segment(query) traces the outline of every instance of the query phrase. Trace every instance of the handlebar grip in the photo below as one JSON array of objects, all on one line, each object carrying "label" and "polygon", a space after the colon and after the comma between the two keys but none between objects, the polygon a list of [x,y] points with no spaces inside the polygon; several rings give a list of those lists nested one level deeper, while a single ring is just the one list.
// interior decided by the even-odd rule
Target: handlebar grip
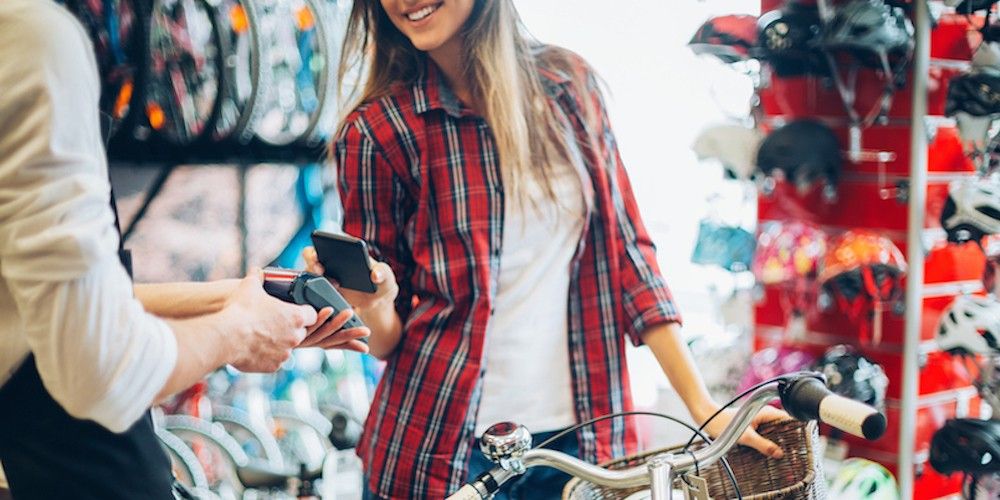
[{"label": "handlebar grip", "polygon": [[460,489],[445,500],[481,500],[484,498],[476,488],[470,484],[466,484]]},{"label": "handlebar grip", "polygon": [[876,409],[863,403],[832,393],[821,379],[815,376],[807,375],[782,384],[780,390],[782,405],[789,414],[799,420],[819,420],[845,432],[870,440],[876,440],[884,434],[887,424],[885,416]]}]

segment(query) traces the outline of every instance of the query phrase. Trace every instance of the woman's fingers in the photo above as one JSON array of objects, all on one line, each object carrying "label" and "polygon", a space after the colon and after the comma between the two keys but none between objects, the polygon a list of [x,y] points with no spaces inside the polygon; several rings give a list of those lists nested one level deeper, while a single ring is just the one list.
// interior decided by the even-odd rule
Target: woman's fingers
[{"label": "woman's fingers", "polygon": [[772,458],[779,459],[784,456],[783,450],[774,442],[763,437],[752,429],[748,429],[740,439],[740,443],[753,448],[764,455]]},{"label": "woman's fingers", "polygon": [[317,313],[317,319],[315,323],[307,328],[307,334],[306,341],[308,337],[319,330],[324,327],[326,322],[332,316],[334,311],[332,307],[325,307]]},{"label": "woman's fingers", "polygon": [[[307,336],[300,345],[302,347],[310,347],[315,346],[326,339],[337,334],[354,315],[353,310],[344,310],[334,316],[319,328],[314,331]],[[367,328],[354,328],[349,330],[345,330],[345,336],[351,338],[360,338],[369,335]],[[324,308],[324,310],[330,309],[332,314],[332,308]]]},{"label": "woman's fingers", "polygon": [[322,276],[325,270],[323,266],[319,263],[317,251],[312,246],[303,249],[302,256],[306,265],[306,269],[308,272]]}]

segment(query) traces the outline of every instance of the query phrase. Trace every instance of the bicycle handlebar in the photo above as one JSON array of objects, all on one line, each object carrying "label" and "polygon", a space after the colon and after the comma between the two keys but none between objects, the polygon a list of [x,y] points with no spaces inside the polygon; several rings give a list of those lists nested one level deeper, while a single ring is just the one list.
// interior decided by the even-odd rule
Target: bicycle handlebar
[{"label": "bicycle handlebar", "polygon": [[[483,474],[451,496],[447,500],[478,500],[487,498],[498,490],[510,478],[523,472],[528,467],[549,466],[592,483],[611,488],[629,488],[649,485],[657,469],[666,469],[670,479],[698,467],[705,467],[719,460],[735,445],[761,409],[775,399],[780,398],[787,412],[793,417],[802,421],[819,420],[848,433],[871,440],[878,439],[886,429],[885,416],[868,405],[834,394],[827,388],[821,375],[802,371],[755,390],[714,442],[691,453],[679,455],[663,455],[656,457],[657,465],[644,464],[622,470],[608,470],[556,451],[544,449],[517,449],[517,445],[505,447],[499,457],[494,446],[492,459],[502,465]],[[508,425],[494,427],[509,430],[518,426]],[[659,495],[654,491],[654,498],[670,498]],[[487,447],[484,434],[484,453]]]}]

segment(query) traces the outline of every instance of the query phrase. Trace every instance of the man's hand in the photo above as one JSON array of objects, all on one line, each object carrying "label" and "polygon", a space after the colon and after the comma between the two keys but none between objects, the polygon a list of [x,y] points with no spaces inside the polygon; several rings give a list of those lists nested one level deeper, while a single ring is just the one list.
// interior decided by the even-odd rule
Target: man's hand
[{"label": "man's hand", "polygon": [[307,336],[307,326],[317,323],[317,312],[310,306],[285,303],[266,294],[263,289],[262,276],[260,270],[254,270],[241,281],[221,312],[234,326],[235,334],[229,340],[227,362],[243,372],[274,372],[290,357],[292,349],[298,346]]}]

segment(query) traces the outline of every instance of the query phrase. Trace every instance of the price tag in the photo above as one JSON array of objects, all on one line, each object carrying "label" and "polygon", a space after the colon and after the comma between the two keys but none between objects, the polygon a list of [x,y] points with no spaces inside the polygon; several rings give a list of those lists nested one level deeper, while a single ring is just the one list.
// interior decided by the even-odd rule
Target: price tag
[{"label": "price tag", "polygon": [[685,500],[710,500],[708,493],[708,485],[706,480],[700,476],[692,475],[686,475],[681,482]]}]

